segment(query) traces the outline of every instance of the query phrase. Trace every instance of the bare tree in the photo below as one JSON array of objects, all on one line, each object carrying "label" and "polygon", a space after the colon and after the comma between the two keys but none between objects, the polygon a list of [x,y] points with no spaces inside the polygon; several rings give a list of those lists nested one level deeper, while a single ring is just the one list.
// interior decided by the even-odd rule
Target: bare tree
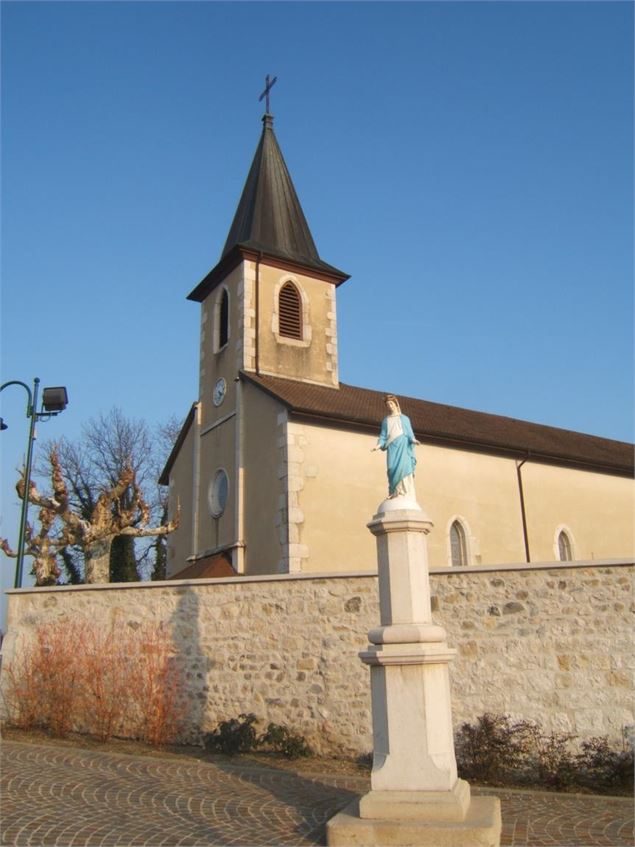
[{"label": "bare tree", "polygon": [[[165,523],[168,519],[168,489],[164,486],[159,486],[158,481],[166,462],[174,446],[182,428],[182,421],[173,416],[164,423],[157,426],[156,433],[156,442],[157,448],[154,453],[155,463],[153,470],[153,475],[156,482],[159,502],[161,509],[161,522]],[[151,580],[161,580],[166,578],[167,572],[167,541],[166,536],[158,536],[152,546],[154,562],[150,576]]]},{"label": "bare tree", "polygon": [[[73,507],[57,451],[53,446],[48,455],[51,471],[52,495],[41,494],[32,480],[27,496],[23,476],[16,486],[19,497],[28,496],[30,502],[40,507],[40,524],[46,528],[46,537],[56,520],[59,527],[52,546],[57,548],[78,546],[84,555],[86,583],[109,582],[110,573],[110,553],[113,540],[120,536],[135,538],[167,535],[178,527],[179,515],[173,520],[154,527],[147,526],[150,516],[150,509],[137,482],[135,470],[130,466],[125,467],[114,484],[99,494],[88,518],[84,508]],[[0,546],[5,547],[5,540],[0,540]]]},{"label": "bare tree", "polygon": [[[124,472],[129,468],[134,472],[137,488],[141,490],[150,514],[150,520],[156,524],[167,524],[166,493],[158,484],[158,478],[180,428],[175,418],[159,426],[152,432],[145,421],[128,418],[117,407],[90,420],[83,426],[81,438],[73,441],[64,438],[44,445],[43,459],[36,465],[36,472],[40,478],[48,478],[50,474],[49,456],[54,449],[58,459],[72,509],[85,520],[90,520],[101,494],[117,486]],[[136,544],[134,535],[121,533],[114,538],[110,546],[110,581],[117,582],[137,580],[163,570],[161,561],[157,570],[157,559],[165,559],[165,536],[158,536],[154,543]],[[59,551],[59,558],[71,582],[83,582],[84,552],[82,546],[68,545]],[[117,499],[117,507],[131,514],[134,501],[134,490],[130,485]],[[141,514],[137,511],[135,520],[140,520]]]},{"label": "bare tree", "polygon": [[[27,523],[25,529],[25,539],[24,554],[33,557],[34,562],[33,571],[36,581],[36,585],[47,585],[56,584],[61,574],[60,570],[57,564],[57,557],[64,545],[64,540],[50,537],[50,531],[54,522],[54,516],[48,509],[41,509],[39,514],[40,528],[38,532],[34,532],[33,527]],[[17,558],[17,552],[12,549],[6,539],[0,537],[0,548],[8,557]]]}]

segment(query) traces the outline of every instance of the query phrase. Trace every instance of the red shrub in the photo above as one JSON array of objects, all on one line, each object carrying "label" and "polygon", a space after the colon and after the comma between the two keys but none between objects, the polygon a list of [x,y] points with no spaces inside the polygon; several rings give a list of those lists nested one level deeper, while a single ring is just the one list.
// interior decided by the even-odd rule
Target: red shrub
[{"label": "red shrub", "polygon": [[40,727],[60,737],[74,731],[90,734],[103,742],[115,735],[138,738],[153,744],[169,743],[177,738],[182,714],[177,698],[180,676],[169,635],[162,627],[147,624],[134,629],[128,626],[103,628],[95,624],[58,622],[37,627],[31,640],[4,670],[5,683],[3,691],[10,723],[26,729]]}]

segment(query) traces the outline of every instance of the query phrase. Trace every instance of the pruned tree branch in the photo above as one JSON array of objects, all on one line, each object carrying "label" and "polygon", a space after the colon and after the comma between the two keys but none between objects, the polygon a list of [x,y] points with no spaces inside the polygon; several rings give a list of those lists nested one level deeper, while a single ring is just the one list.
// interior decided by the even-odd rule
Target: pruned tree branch
[{"label": "pruned tree branch", "polygon": [[[142,571],[154,572],[158,560],[165,555],[165,537],[178,526],[179,512],[173,521],[167,521],[167,494],[158,483],[160,472],[180,430],[180,421],[173,419],[151,431],[144,421],[129,419],[117,408],[85,423],[81,438],[73,442],[65,438],[47,443],[34,467],[35,482],[31,479],[27,496],[23,475],[17,482],[18,495],[38,508],[38,520],[26,527],[24,553],[34,558],[37,584],[46,584],[56,569],[55,556],[75,584],[87,576],[88,580],[115,581],[138,579]],[[0,539],[0,550],[13,559],[17,556],[7,539]],[[156,543],[141,542],[156,536]]]},{"label": "pruned tree branch", "polygon": [[[155,527],[149,527],[150,509],[137,482],[135,472],[130,463],[124,467],[115,483],[101,493],[89,517],[84,519],[70,504],[69,496],[57,450],[53,446],[49,453],[53,497],[40,494],[33,481],[29,488],[28,501],[39,506],[40,530],[36,536],[28,525],[25,540],[28,554],[34,556],[37,584],[46,584],[60,575],[54,559],[62,548],[78,546],[84,554],[87,564],[86,571],[87,581],[108,581],[108,559],[113,540],[119,536],[140,537],[165,536],[179,527],[180,507],[174,520]],[[25,484],[22,476],[16,487],[20,497],[24,496]],[[49,534],[57,519],[62,525],[53,539]]]},{"label": "pruned tree branch", "polygon": [[162,536],[167,535],[174,531],[178,528],[180,520],[180,507],[174,520],[155,528],[143,528],[131,526],[123,528],[120,534],[138,537]]},{"label": "pruned tree branch", "polygon": [[9,544],[8,540],[4,538],[0,538],[0,548],[5,554],[7,556],[11,558],[17,558],[17,552],[13,551]]},{"label": "pruned tree branch", "polygon": [[[36,534],[28,522],[25,527],[24,544],[24,554],[32,557],[34,561],[33,568],[37,585],[55,584],[60,574],[56,561],[57,555],[63,545],[59,536],[52,538],[48,536],[56,516],[50,509],[42,508],[39,513],[40,529]],[[17,552],[13,551],[6,539],[0,539],[0,548],[9,558],[17,558]]]}]

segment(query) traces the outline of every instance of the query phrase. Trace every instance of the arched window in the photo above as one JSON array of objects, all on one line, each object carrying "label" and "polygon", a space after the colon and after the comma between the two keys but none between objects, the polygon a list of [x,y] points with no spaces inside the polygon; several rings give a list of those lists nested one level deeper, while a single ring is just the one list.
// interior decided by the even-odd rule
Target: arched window
[{"label": "arched window", "polygon": [[450,541],[452,566],[462,567],[468,565],[467,556],[467,548],[465,530],[459,521],[455,520],[452,524],[450,530]]},{"label": "arched window", "polygon": [[227,344],[229,337],[229,297],[227,289],[223,288],[218,306],[217,319],[217,351],[221,349]]},{"label": "arched window", "polygon": [[302,305],[301,296],[296,286],[291,282],[287,282],[280,288],[278,307],[279,335],[290,338],[302,340],[303,336],[302,331]]},{"label": "arched window", "polygon": [[559,560],[564,562],[573,561],[571,541],[567,533],[563,530],[561,530],[558,536],[558,550]]}]

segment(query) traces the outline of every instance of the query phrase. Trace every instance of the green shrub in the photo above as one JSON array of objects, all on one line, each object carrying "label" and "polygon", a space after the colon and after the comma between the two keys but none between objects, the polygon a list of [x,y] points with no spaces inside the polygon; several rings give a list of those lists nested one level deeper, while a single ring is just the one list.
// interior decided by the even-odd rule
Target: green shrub
[{"label": "green shrub", "polygon": [[257,735],[254,725],[258,719],[254,713],[239,715],[238,719],[234,718],[225,721],[221,721],[213,731],[205,734],[203,739],[204,749],[229,755],[253,751],[257,744]]},{"label": "green shrub", "polygon": [[611,749],[606,737],[595,737],[581,743],[582,752],[577,755],[576,759],[583,783],[589,787],[594,788],[620,789],[632,793],[634,782],[634,757],[632,749],[619,751]]},{"label": "green shrub", "polygon": [[522,775],[528,770],[528,763],[535,736],[535,725],[525,721],[513,723],[508,716],[486,713],[477,719],[475,724],[464,723],[456,734],[456,751],[457,759],[462,775],[469,779],[487,782],[505,781],[511,771]]},{"label": "green shrub", "polygon": [[311,755],[311,750],[303,736],[292,733],[286,726],[273,723],[269,723],[266,731],[259,739],[259,745],[269,747],[290,759],[302,757]]},{"label": "green shrub", "polygon": [[206,750],[232,755],[249,752],[264,747],[280,753],[288,758],[296,758],[311,755],[312,751],[302,736],[292,733],[286,726],[273,723],[269,723],[266,731],[259,736],[254,726],[258,719],[254,713],[239,715],[238,719],[234,718],[220,722],[214,730],[204,735],[203,742]]},{"label": "green shrub", "polygon": [[579,782],[575,758],[569,749],[570,742],[576,737],[572,735],[552,733],[549,737],[537,734],[534,755],[536,780],[539,784],[557,789],[567,788]]},{"label": "green shrub", "polygon": [[458,769],[462,777],[482,782],[498,784],[532,784],[557,789],[580,787],[588,788],[596,792],[604,791],[633,792],[633,750],[617,751],[611,748],[606,737],[592,738],[580,744],[581,752],[573,753],[572,746],[575,736],[564,733],[544,734],[538,722],[521,721],[513,722],[508,716],[486,713],[478,718],[474,724],[464,723],[458,730],[455,743]]}]

